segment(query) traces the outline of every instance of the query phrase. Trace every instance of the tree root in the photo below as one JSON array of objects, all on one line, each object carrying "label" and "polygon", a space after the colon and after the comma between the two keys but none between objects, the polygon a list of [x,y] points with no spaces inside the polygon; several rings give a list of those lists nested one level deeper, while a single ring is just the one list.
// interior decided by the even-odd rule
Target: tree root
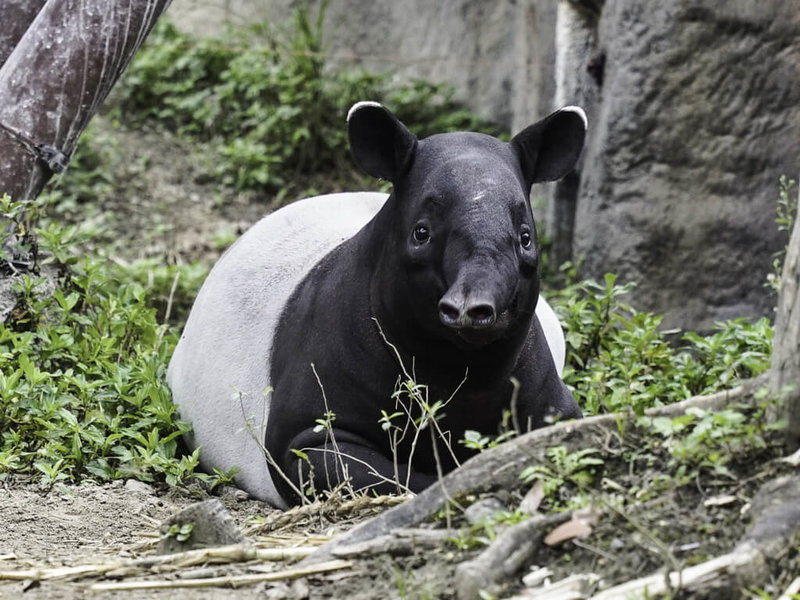
[{"label": "tree root", "polygon": [[538,549],[545,535],[555,527],[571,519],[572,515],[569,511],[531,518],[508,528],[485,550],[475,559],[461,563],[456,569],[455,584],[458,600],[478,600],[480,590],[490,590],[494,583],[510,577],[520,570],[533,553]]},{"label": "tree root", "polygon": [[[657,573],[612,587],[592,596],[592,600],[625,600],[631,597],[650,597],[661,594],[675,594],[678,590],[690,597],[736,597],[738,590],[750,587],[762,587],[769,579],[771,567],[779,562],[800,540],[800,505],[796,502],[800,494],[800,477],[779,477],[765,484],[753,500],[753,523],[732,552],[682,570],[666,573]],[[788,597],[800,589],[800,584],[796,579],[783,594]]]}]

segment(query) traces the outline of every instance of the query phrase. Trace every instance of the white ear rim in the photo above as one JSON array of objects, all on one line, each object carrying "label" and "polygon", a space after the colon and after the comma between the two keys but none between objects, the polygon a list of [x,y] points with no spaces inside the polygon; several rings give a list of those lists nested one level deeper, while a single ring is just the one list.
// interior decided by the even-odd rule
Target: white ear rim
[{"label": "white ear rim", "polygon": [[379,102],[373,101],[359,101],[352,106],[349,110],[347,114],[346,121],[349,122],[353,114],[364,107],[383,108],[383,107]]},{"label": "white ear rim", "polygon": [[580,106],[570,105],[562,108],[557,112],[574,112],[580,117],[583,122],[584,128],[586,131],[588,128],[588,120],[584,110]]}]

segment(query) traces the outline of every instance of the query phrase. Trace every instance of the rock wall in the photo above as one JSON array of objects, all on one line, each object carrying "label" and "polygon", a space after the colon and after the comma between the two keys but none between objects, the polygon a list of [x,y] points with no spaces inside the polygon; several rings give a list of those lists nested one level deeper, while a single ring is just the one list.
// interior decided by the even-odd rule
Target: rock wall
[{"label": "rock wall", "polygon": [[[325,44],[334,64],[361,65],[375,71],[394,74],[403,79],[421,79],[453,85],[458,97],[480,114],[508,128],[519,130],[549,110],[554,89],[553,69],[555,18],[555,4],[550,0],[413,0],[331,0],[327,7],[324,34]],[[169,12],[177,24],[196,33],[212,33],[228,23],[241,25],[265,18],[280,24],[287,20],[297,2],[292,0],[175,0]],[[312,9],[318,9],[321,0],[311,0]]]},{"label": "rock wall", "polygon": [[[796,0],[676,0],[653,4],[638,0],[442,0],[434,3],[424,0],[332,0],[327,7],[326,36],[329,52],[340,61],[406,77],[451,83],[472,109],[516,131],[557,106],[576,103],[587,108],[590,126],[586,151],[574,174],[549,189],[542,221],[553,238],[555,260],[582,259],[583,275],[599,278],[607,271],[617,272],[622,280],[639,282],[631,301],[637,308],[668,313],[664,325],[707,329],[720,319],[773,314],[775,296],[763,285],[775,254],[786,242],[774,224],[779,175],[797,176],[800,171],[800,14]],[[282,22],[290,14],[293,0],[175,0],[170,11],[178,23],[198,31],[227,22],[244,23],[263,17]]]},{"label": "rock wall", "polygon": [[795,176],[800,169],[800,12],[795,3],[776,0],[748,1],[676,0],[658,5],[626,0],[607,0],[597,22],[595,51],[584,56],[585,62],[600,54],[605,56],[601,90],[588,118],[592,125],[577,193],[573,246],[574,256],[584,258],[583,273],[597,278],[609,270],[637,283],[632,304],[642,309],[668,312],[665,324],[706,329],[719,319],[772,314],[776,298],[763,286],[774,254],[787,242],[774,223],[779,175]]}]

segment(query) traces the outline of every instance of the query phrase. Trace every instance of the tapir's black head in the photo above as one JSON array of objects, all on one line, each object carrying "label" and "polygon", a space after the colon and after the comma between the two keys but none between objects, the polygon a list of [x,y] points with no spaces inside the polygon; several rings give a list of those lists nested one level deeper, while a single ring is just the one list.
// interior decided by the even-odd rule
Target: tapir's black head
[{"label": "tapir's black head", "polygon": [[393,182],[395,193],[385,209],[392,212],[388,231],[378,233],[385,236],[384,254],[390,258],[382,267],[394,271],[382,275],[386,295],[382,303],[394,306],[393,314],[403,311],[403,325],[418,328],[429,336],[451,339],[460,345],[478,347],[521,330],[525,335],[538,298],[538,245],[528,196],[533,183],[558,179],[572,169],[583,146],[586,124],[582,109],[570,107],[556,112],[519,133],[509,143],[478,133],[448,133],[419,140],[390,112],[380,104],[365,102],[355,105],[348,116],[348,131],[354,160],[366,173]]}]

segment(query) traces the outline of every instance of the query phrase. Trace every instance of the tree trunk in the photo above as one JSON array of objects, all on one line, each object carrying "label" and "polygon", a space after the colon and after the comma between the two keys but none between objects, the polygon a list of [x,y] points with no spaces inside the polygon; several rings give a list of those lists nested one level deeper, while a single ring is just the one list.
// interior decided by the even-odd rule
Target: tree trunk
[{"label": "tree trunk", "polygon": [[[51,175],[61,171],[65,167],[81,133],[171,0],[48,0],[0,68],[0,193],[7,193],[16,199],[35,198]],[[3,11],[3,27],[10,23],[6,16],[7,4],[16,21],[10,29],[19,31],[39,0],[0,0]]]},{"label": "tree trunk", "polygon": [[774,332],[770,387],[773,394],[780,395],[784,398],[788,422],[787,431],[787,443],[792,451],[800,446],[800,295],[797,290],[800,286],[800,226],[795,222],[788,247],[782,271],[777,313]]},{"label": "tree trunk", "polygon": [[44,4],[46,0],[0,0],[0,13],[4,19],[0,30],[0,68],[4,63],[22,37]]}]

